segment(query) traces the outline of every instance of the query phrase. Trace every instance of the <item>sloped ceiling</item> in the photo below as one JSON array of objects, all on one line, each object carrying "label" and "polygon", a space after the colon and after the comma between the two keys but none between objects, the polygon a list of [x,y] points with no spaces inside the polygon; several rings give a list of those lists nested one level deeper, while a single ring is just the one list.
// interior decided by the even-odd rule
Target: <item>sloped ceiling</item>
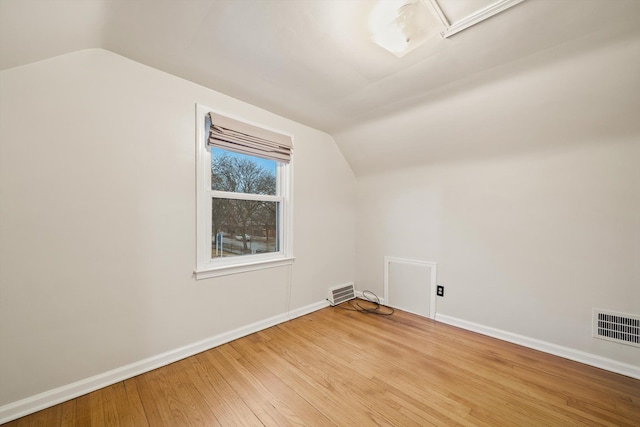
[{"label": "sloped ceiling", "polygon": [[[81,49],[98,46],[333,134],[356,174],[421,162],[449,159],[478,152],[497,153],[507,148],[505,141],[518,137],[518,144],[526,145],[530,139],[545,139],[545,132],[521,135],[528,116],[541,128],[544,120],[575,106],[575,102],[590,102],[589,93],[610,95],[596,99],[599,107],[585,110],[585,124],[604,114],[617,119],[613,125],[635,131],[635,120],[627,121],[631,111],[638,114],[640,11],[639,0],[528,0],[446,40],[435,34],[423,45],[400,59],[374,45],[369,38],[366,21],[373,2],[366,0],[0,0],[0,68],[5,69]],[[452,21],[489,4],[492,0],[439,0],[443,10]],[[485,132],[486,140],[476,138]]]}]

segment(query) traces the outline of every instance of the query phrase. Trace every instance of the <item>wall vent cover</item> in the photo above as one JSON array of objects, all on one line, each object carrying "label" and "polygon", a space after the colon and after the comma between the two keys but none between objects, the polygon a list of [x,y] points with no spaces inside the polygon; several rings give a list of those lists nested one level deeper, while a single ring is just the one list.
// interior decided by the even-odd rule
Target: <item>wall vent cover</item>
[{"label": "wall vent cover", "polygon": [[342,285],[336,286],[329,289],[329,301],[332,306],[337,305],[341,303],[355,298],[355,289],[353,283],[350,283]]},{"label": "wall vent cover", "polygon": [[635,315],[612,312],[593,308],[593,336],[600,339],[612,341],[633,346],[640,347],[640,315]]}]

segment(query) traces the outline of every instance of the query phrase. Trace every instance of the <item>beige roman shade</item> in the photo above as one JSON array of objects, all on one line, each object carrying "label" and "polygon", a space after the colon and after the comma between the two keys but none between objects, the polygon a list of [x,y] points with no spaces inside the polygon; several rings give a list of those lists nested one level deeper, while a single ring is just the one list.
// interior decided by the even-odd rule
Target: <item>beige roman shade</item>
[{"label": "beige roman shade", "polygon": [[211,122],[208,143],[209,146],[215,146],[223,149],[286,163],[290,162],[292,147],[292,141],[291,137],[258,127],[236,120],[210,112],[209,115]]}]

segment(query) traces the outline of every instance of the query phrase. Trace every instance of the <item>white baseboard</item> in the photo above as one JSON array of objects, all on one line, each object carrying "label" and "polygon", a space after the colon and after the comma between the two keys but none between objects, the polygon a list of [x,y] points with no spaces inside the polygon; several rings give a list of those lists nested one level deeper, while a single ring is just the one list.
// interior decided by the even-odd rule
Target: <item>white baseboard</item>
[{"label": "white baseboard", "polygon": [[329,306],[330,305],[327,299],[319,302],[297,309],[290,311],[288,318],[290,320],[297,318]]},{"label": "white baseboard", "polygon": [[322,301],[296,309],[284,314],[279,315],[191,344],[100,374],[14,402],[4,405],[0,407],[0,424],[8,422],[99,389],[150,371],[245,336],[329,306],[328,301]]},{"label": "white baseboard", "polygon": [[539,340],[486,326],[442,314],[436,314],[436,320],[447,324],[516,344],[585,364],[630,377],[640,379],[640,367],[628,364],[578,350],[565,347]]}]

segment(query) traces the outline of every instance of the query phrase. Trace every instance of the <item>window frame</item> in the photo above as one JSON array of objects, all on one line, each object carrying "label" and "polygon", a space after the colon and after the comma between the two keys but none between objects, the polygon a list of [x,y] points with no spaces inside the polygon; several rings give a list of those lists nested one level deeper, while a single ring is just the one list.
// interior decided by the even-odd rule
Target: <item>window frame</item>
[{"label": "window frame", "polygon": [[[196,268],[194,272],[196,280],[269,268],[292,264],[295,259],[293,255],[292,223],[293,152],[289,163],[277,162],[276,189],[276,196],[258,195],[212,190],[211,181],[211,147],[207,144],[208,138],[208,129],[205,129],[208,112],[225,116],[258,127],[284,134],[284,132],[267,127],[262,124],[249,121],[242,117],[233,116],[196,103],[196,174],[197,178],[196,217]],[[279,251],[261,254],[250,254],[239,256],[220,258],[211,258],[212,242],[211,232],[212,228],[211,210],[213,197],[222,198],[230,198],[244,200],[266,200],[279,202],[280,209],[278,217]]]}]

